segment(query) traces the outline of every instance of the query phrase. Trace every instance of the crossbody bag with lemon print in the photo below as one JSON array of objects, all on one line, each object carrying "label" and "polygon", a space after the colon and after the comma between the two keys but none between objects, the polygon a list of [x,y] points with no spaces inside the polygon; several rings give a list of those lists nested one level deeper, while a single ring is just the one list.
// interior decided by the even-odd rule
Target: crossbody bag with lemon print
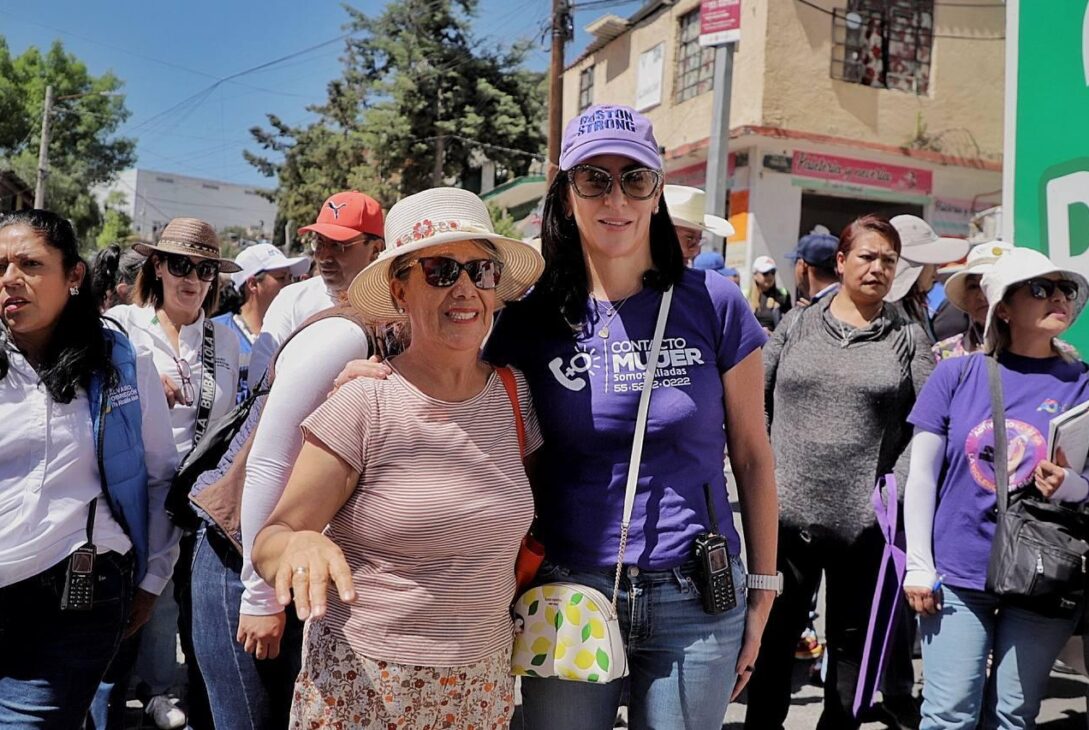
[{"label": "crossbody bag with lemon print", "polygon": [[673,292],[671,287],[663,293],[639,403],[631,459],[629,464],[615,578],[611,601],[600,591],[581,584],[566,582],[546,583],[524,592],[514,604],[515,634],[512,658],[512,675],[560,679],[596,683],[606,683],[628,675],[628,662],[618,619],[617,606],[621,577],[640,466],[650,398]]}]

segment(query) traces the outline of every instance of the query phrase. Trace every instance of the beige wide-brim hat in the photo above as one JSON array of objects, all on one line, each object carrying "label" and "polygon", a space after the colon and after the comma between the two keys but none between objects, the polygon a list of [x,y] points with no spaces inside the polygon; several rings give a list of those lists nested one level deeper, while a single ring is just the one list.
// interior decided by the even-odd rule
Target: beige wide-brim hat
[{"label": "beige wide-brim hat", "polygon": [[540,253],[523,241],[496,234],[485,203],[475,194],[459,188],[441,187],[427,190],[404,198],[391,208],[385,218],[385,249],[382,254],[355,277],[348,290],[349,302],[371,321],[384,322],[404,320],[407,316],[396,309],[390,293],[391,265],[399,257],[424,251],[437,246],[464,241],[486,241],[495,247],[503,266],[497,291],[497,309],[506,302],[519,299],[536,283],[544,268],[544,261]]},{"label": "beige wide-brim hat", "polygon": [[924,265],[913,263],[901,257],[898,261],[894,279],[889,291],[883,299],[887,302],[898,302],[904,297],[922,273]]},{"label": "beige wide-brim hat", "polygon": [[154,244],[139,242],[133,244],[133,249],[146,256],[156,252],[177,254],[184,256],[211,259],[219,262],[221,273],[228,274],[240,271],[241,267],[233,261],[220,256],[220,243],[215,230],[210,224],[199,218],[173,218],[163,230],[158,242]]},{"label": "beige wide-brim hat", "polygon": [[968,278],[973,275],[982,276],[990,271],[999,258],[1007,254],[1013,250],[1013,245],[1007,242],[996,240],[976,245],[969,253],[965,265],[945,281],[945,295],[952,305],[961,311],[968,312],[968,307],[966,286]]},{"label": "beige wide-brim hat", "polygon": [[966,239],[950,237],[940,237],[927,222],[917,216],[903,214],[891,218],[890,222],[899,234],[902,243],[900,258],[914,264],[926,264],[943,265],[963,259],[971,246]]},{"label": "beige wide-brim hat", "polygon": [[1073,304],[1071,326],[1084,308],[1089,292],[1089,283],[1084,276],[1075,272],[1059,268],[1044,254],[1033,249],[1015,248],[1013,250],[999,257],[988,272],[982,276],[981,285],[989,304],[985,327],[983,347],[985,352],[990,353],[994,351],[997,336],[994,324],[996,308],[1012,287],[1019,283],[1056,273],[1077,283],[1079,288],[1077,297]]},{"label": "beige wide-brim hat", "polygon": [[731,223],[722,217],[704,213],[706,196],[704,191],[694,187],[675,185],[665,185],[663,191],[670,215],[675,225],[697,229],[725,238],[734,235],[735,230]]}]

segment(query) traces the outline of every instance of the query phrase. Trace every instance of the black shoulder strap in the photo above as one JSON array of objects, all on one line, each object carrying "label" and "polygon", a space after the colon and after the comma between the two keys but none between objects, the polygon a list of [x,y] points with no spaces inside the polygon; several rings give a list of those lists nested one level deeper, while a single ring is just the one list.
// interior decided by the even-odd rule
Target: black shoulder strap
[{"label": "black shoulder strap", "polygon": [[994,441],[994,464],[997,504],[999,515],[1003,514],[1008,507],[1009,497],[1007,442],[1006,426],[1000,368],[996,358],[991,356],[985,356],[987,363],[989,388],[990,392]]},{"label": "black shoulder strap", "polygon": [[193,446],[200,442],[209,425],[210,415],[215,395],[215,337],[214,324],[207,316],[204,320],[202,344],[202,371],[201,386],[196,416],[193,442]]}]

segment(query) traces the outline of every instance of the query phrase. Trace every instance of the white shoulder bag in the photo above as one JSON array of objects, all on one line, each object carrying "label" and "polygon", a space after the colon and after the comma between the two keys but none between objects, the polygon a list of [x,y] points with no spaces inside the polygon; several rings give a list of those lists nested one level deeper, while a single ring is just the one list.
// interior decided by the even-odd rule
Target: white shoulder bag
[{"label": "white shoulder bag", "polygon": [[513,605],[516,631],[512,659],[512,675],[542,678],[552,677],[575,681],[606,683],[628,675],[628,663],[617,612],[619,589],[640,467],[651,393],[673,292],[672,286],[663,293],[650,354],[645,371],[627,480],[615,579],[611,602],[598,590],[573,582],[557,582],[540,585],[523,593]]}]

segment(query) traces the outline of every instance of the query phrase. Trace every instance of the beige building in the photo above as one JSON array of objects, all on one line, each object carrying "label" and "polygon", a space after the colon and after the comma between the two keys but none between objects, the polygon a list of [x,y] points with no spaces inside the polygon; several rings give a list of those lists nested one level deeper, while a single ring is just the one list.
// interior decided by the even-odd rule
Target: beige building
[{"label": "beige building", "polygon": [[[753,257],[768,253],[781,262],[801,235],[822,224],[837,233],[850,219],[870,211],[890,215],[907,211],[924,217],[943,235],[966,236],[970,214],[1000,203],[1004,72],[1004,5],[997,3],[976,7],[923,0],[742,0],[741,41],[735,48],[730,117],[730,216],[738,232],[727,244],[727,260],[747,274]],[[595,103],[619,103],[633,106],[651,118],[664,155],[667,181],[704,187],[712,117],[714,50],[698,45],[700,0],[650,0],[632,18],[601,17],[587,27],[595,39],[564,73],[564,119]],[[780,269],[784,283],[790,283],[792,269],[784,263]]]}]

